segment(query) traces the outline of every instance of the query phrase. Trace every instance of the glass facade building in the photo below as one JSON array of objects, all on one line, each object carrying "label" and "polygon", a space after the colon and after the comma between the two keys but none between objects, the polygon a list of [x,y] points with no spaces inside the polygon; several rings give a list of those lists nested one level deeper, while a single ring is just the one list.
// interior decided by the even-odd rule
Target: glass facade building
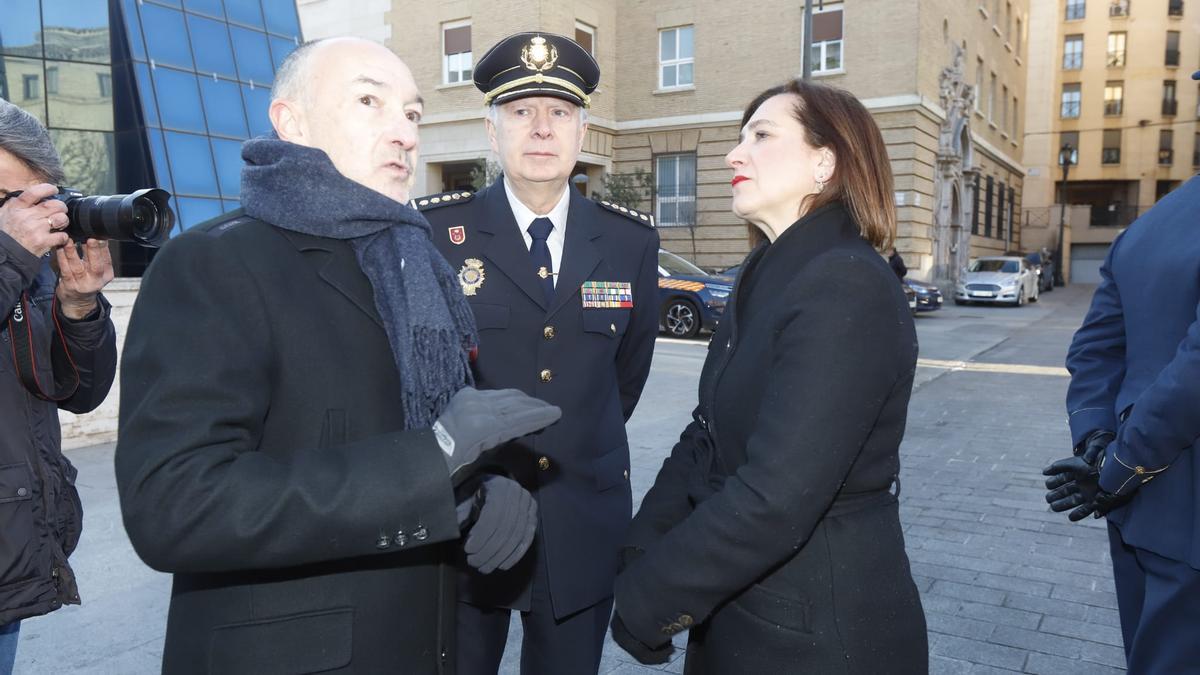
[{"label": "glass facade building", "polygon": [[[176,233],[238,206],[241,141],[270,131],[267,110],[275,69],[302,39],[294,0],[5,0],[4,20],[0,21],[0,97],[22,107],[46,125],[64,163],[68,184],[90,194],[122,193],[153,185],[170,191],[177,220]],[[119,275],[138,275],[148,260],[147,251],[123,244],[119,253]]]}]

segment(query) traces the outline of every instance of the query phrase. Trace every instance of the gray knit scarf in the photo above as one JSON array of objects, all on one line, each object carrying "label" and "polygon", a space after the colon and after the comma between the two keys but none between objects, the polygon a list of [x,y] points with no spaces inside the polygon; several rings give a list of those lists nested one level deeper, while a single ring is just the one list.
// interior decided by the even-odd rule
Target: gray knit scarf
[{"label": "gray knit scarf", "polygon": [[477,333],[472,313],[451,268],[432,243],[430,225],[418,211],[341,175],[323,151],[272,138],[258,138],[247,141],[242,149],[241,201],[247,215],[284,229],[326,238],[349,240],[360,267],[373,288],[375,305],[384,325],[399,374],[406,429],[429,428],[455,392],[473,383],[467,352],[477,344]]}]

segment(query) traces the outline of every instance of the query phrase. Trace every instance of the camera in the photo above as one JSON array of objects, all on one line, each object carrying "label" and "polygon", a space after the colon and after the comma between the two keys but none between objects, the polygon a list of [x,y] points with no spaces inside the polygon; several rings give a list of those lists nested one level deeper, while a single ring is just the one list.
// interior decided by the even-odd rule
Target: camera
[{"label": "camera", "polygon": [[[74,241],[82,241],[89,238],[133,242],[146,247],[156,248],[166,242],[174,225],[175,217],[169,206],[170,193],[158,188],[141,189],[127,195],[101,195],[87,196],[75,189],[60,186],[57,194],[49,198],[58,200],[66,204],[69,223],[65,231]],[[19,196],[21,191],[13,191],[0,203],[0,207],[9,199]]]}]

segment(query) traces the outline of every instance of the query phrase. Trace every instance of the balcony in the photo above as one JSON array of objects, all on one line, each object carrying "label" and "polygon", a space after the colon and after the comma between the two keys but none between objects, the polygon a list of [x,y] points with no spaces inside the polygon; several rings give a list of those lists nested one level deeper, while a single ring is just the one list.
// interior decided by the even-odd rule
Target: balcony
[{"label": "balcony", "polygon": [[1173,164],[1173,149],[1167,148],[1161,148],[1158,152],[1158,164],[1161,166],[1169,166]]},{"label": "balcony", "polygon": [[1109,9],[1109,17],[1128,17],[1129,13],[1129,0],[1114,0]]},{"label": "balcony", "polygon": [[1065,10],[1065,20],[1070,21],[1084,19],[1086,15],[1086,6],[1084,2],[1080,0],[1068,0]]},{"label": "balcony", "polygon": [[1126,59],[1126,52],[1122,50],[1120,51],[1113,51],[1107,52],[1106,65],[1111,68],[1114,67],[1124,67]]},{"label": "balcony", "polygon": [[1104,116],[1120,116],[1123,112],[1123,100],[1116,100],[1114,101],[1106,101],[1104,105]]},{"label": "balcony", "polygon": [[1165,52],[1165,66],[1172,67],[1178,67],[1180,64],[1180,50],[1176,49],[1167,49]]},{"label": "balcony", "polygon": [[1177,114],[1178,102],[1176,99],[1164,99],[1162,102],[1162,109],[1161,111],[1163,116],[1174,116]]},{"label": "balcony", "polygon": [[1183,0],[1170,0],[1168,4],[1168,16],[1175,17],[1183,17]]},{"label": "balcony", "polygon": [[1102,164],[1108,165],[1120,163],[1120,148],[1102,148]]}]

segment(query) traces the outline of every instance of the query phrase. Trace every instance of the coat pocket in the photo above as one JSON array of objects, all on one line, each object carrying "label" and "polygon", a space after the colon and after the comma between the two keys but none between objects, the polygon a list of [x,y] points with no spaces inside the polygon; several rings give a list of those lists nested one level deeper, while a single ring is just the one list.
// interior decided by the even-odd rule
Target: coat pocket
[{"label": "coat pocket", "polygon": [[807,599],[786,597],[764,589],[759,586],[752,586],[732,600],[731,604],[742,612],[776,627],[802,633],[812,633],[812,604]]},{"label": "coat pocket", "polygon": [[624,444],[593,460],[593,467],[597,491],[604,491],[628,482],[629,459],[628,446]]},{"label": "coat pocket", "polygon": [[499,329],[508,328],[510,311],[508,306],[504,305],[485,303],[470,303],[471,308],[474,314],[478,330]]},{"label": "coat pocket", "polygon": [[230,673],[311,673],[342,668],[350,664],[353,654],[353,608],[333,610],[296,615],[221,626],[212,630],[209,646],[209,672],[215,675]]},{"label": "coat pocket", "polygon": [[31,467],[25,462],[0,466],[0,533],[0,571],[6,584],[28,580],[45,572],[38,563],[34,551],[36,546],[33,507],[35,481]]},{"label": "coat pocket", "polygon": [[600,334],[613,338],[618,338],[624,335],[628,326],[630,310],[626,309],[582,309],[582,316],[583,328],[585,332]]}]

